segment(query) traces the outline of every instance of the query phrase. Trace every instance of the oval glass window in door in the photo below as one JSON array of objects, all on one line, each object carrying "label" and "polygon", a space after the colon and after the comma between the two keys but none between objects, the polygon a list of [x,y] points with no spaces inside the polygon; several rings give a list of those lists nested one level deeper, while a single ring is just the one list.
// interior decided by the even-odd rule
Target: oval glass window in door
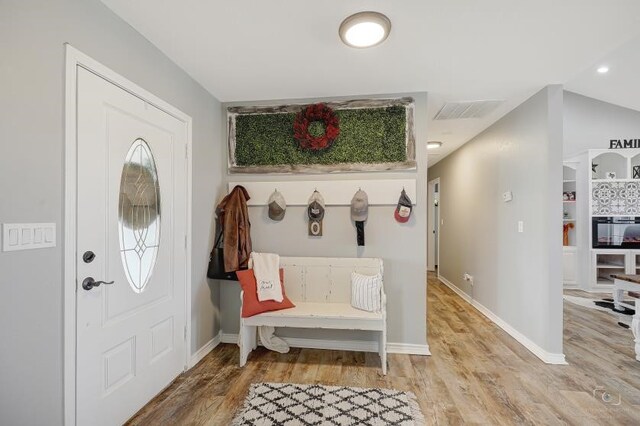
[{"label": "oval glass window in door", "polygon": [[126,156],[122,171],[120,184],[118,225],[119,229],[120,252],[123,265],[129,284],[136,293],[143,292],[152,274],[156,259],[160,240],[160,222],[161,218],[160,191],[156,166],[150,147],[144,140],[139,138],[134,141]]}]

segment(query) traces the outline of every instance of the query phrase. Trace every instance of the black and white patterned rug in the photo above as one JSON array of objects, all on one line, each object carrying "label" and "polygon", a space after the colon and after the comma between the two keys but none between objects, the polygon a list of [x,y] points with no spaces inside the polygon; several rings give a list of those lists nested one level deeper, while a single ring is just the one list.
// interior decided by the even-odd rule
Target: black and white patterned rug
[{"label": "black and white patterned rug", "polygon": [[334,426],[381,426],[388,425],[419,426],[426,425],[414,393],[380,388],[366,388],[280,383],[253,383],[243,407],[232,423],[235,426],[307,426],[311,425]]},{"label": "black and white patterned rug", "polygon": [[[605,298],[601,300],[583,297],[568,295],[564,294],[562,298],[568,302],[588,308],[610,313],[616,317],[618,325],[624,328],[629,329],[635,310],[623,307],[623,310],[616,310],[614,306],[613,299],[609,298]],[[630,305],[634,305],[634,301],[623,301]]]}]

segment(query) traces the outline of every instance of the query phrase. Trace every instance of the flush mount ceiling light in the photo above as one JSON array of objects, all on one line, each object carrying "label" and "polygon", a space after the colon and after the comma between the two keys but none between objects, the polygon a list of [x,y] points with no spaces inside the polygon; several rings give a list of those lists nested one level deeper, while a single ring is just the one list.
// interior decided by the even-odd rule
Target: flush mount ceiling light
[{"label": "flush mount ceiling light", "polygon": [[609,67],[607,66],[600,66],[597,70],[598,73],[601,74],[605,74],[609,72]]},{"label": "flush mount ceiling light", "polygon": [[389,35],[391,28],[391,22],[386,16],[380,13],[371,11],[364,11],[352,15],[346,18],[341,24],[339,28],[339,35],[343,42],[349,46],[357,48],[364,48],[376,46],[384,41]]},{"label": "flush mount ceiling light", "polygon": [[428,141],[427,144],[427,149],[429,150],[436,149],[441,147],[443,143],[440,141]]}]

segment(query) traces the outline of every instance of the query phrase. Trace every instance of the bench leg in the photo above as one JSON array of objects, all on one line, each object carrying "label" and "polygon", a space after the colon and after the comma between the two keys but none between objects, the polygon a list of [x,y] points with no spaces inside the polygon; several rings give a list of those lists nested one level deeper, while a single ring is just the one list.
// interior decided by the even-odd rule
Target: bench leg
[{"label": "bench leg", "polygon": [[613,294],[614,304],[614,308],[619,311],[623,311],[624,310],[621,304],[619,303],[622,301],[624,297],[624,290],[622,289],[617,288],[614,286]]},{"label": "bench leg", "polygon": [[380,355],[382,371],[383,375],[387,375],[387,359],[386,336],[386,330],[384,330],[380,332],[379,341],[379,355]]},{"label": "bench leg", "polygon": [[256,330],[256,326],[250,326],[240,325],[241,329],[240,344],[240,367],[243,367],[246,363],[249,355],[251,351],[257,347]]},{"label": "bench leg", "polygon": [[634,336],[635,348],[636,360],[640,361],[640,299],[635,299],[635,313],[632,320],[632,324],[631,328]]}]

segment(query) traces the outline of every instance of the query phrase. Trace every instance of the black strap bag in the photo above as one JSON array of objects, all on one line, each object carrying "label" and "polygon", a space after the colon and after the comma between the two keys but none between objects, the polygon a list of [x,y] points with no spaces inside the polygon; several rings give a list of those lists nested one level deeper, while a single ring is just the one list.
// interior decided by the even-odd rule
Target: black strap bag
[{"label": "black strap bag", "polygon": [[238,279],[236,274],[234,271],[230,272],[226,272],[224,266],[224,249],[222,245],[223,236],[223,232],[220,232],[213,247],[210,257],[210,261],[208,266],[207,277],[212,279],[231,280],[237,281]]}]

